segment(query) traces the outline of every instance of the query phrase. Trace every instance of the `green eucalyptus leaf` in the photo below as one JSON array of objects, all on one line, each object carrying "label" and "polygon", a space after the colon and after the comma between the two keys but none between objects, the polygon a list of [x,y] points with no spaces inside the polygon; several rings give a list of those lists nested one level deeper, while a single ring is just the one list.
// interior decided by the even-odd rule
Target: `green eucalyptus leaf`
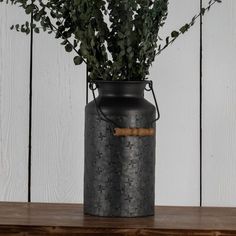
[{"label": "green eucalyptus leaf", "polygon": [[74,63],[75,65],[79,65],[83,63],[83,60],[81,56],[78,56],[74,57]]},{"label": "green eucalyptus leaf", "polygon": [[175,38],[179,36],[179,32],[178,31],[174,31],[171,33],[171,37]]},{"label": "green eucalyptus leaf", "polygon": [[34,32],[38,34],[39,33],[40,33],[39,27],[38,29],[37,26],[34,30]]},{"label": "green eucalyptus leaf", "polygon": [[65,46],[65,50],[68,52],[71,52],[73,49],[72,45],[68,44]]},{"label": "green eucalyptus leaf", "polygon": [[30,5],[28,5],[25,10],[26,14],[30,14],[33,13],[34,7],[32,4]]}]

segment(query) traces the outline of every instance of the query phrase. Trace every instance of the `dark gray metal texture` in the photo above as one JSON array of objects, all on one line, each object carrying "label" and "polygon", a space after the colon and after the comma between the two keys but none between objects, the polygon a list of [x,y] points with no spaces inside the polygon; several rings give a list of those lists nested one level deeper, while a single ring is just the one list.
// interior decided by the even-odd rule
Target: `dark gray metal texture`
[{"label": "dark gray metal texture", "polygon": [[[149,216],[154,214],[155,170],[155,136],[147,137],[114,137],[113,132],[114,126],[103,120],[98,114],[95,102],[93,101],[86,106],[85,139],[85,163],[84,186],[84,210],[85,214],[110,217],[134,217]],[[155,107],[144,98],[144,90],[146,82],[114,82],[98,82],[99,95],[96,101],[105,115],[110,119],[123,128],[150,128],[151,122],[155,119],[156,113]],[[151,124],[154,129],[156,124]]]}]

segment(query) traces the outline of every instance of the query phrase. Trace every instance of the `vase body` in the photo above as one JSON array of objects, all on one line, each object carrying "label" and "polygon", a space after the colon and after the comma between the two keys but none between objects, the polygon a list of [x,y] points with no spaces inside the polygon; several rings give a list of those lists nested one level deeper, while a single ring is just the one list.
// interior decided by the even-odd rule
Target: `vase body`
[{"label": "vase body", "polygon": [[155,124],[151,124],[156,115],[156,110],[154,106],[144,98],[144,90],[147,82],[143,81],[137,82],[120,82],[96,81],[99,95],[96,99],[97,102],[92,101],[86,106],[85,117],[85,161],[84,184],[84,214],[108,217],[140,217],[154,215],[155,173],[155,136],[139,137],[115,137],[112,131],[112,125],[108,122],[104,121],[98,113],[96,105],[98,105],[106,116],[120,127],[125,128],[155,128]]}]

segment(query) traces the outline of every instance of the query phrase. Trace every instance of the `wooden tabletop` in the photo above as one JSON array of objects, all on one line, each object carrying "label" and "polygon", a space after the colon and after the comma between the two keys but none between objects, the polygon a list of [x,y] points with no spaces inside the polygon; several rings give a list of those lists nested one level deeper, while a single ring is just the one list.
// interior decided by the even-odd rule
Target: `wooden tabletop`
[{"label": "wooden tabletop", "polygon": [[0,236],[4,235],[8,236],[13,235],[23,236],[30,235],[56,235],[60,236],[79,235],[84,235],[88,236],[97,235],[136,236],[134,235],[144,236],[151,235],[155,236],[162,235],[192,235],[196,236],[213,235],[217,236],[236,235],[236,208],[210,208],[188,207],[156,207],[156,213],[154,217],[140,218],[105,218],[88,216],[84,216],[83,211],[83,206],[76,204],[47,204],[33,203],[29,204],[25,203],[0,203]]}]

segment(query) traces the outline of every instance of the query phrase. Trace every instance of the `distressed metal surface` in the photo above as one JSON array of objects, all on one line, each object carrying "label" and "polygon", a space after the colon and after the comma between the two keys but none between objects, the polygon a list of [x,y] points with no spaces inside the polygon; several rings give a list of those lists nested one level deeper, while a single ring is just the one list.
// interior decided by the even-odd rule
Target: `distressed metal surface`
[{"label": "distressed metal surface", "polygon": [[[143,137],[115,137],[111,130],[110,124],[100,119],[96,112],[95,106],[92,101],[88,106],[86,110],[85,141],[85,162],[84,209],[86,214],[115,217],[129,217],[148,216],[154,214],[154,192],[155,170],[155,136]],[[121,115],[117,116],[109,115],[109,118],[124,127],[148,127],[150,123],[155,117],[155,108],[142,97],[136,98],[131,98],[134,109],[130,109],[129,98],[126,98],[126,103],[119,106]],[[105,105],[106,114],[120,113],[118,108],[119,101],[116,99],[111,107]],[[106,99],[112,98],[106,98],[100,101],[101,108],[106,103]],[[112,104],[111,99],[108,104]],[[135,103],[134,99],[138,99]]]}]

